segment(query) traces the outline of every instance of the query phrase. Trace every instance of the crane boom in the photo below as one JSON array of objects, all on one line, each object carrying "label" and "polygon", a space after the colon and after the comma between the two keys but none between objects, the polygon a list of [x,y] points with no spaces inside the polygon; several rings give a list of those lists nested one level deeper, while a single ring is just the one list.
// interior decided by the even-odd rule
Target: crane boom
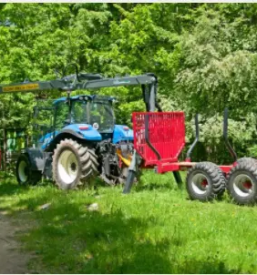
[{"label": "crane boom", "polygon": [[55,80],[51,81],[35,82],[17,83],[6,85],[0,86],[0,94],[3,93],[9,93],[28,92],[34,92],[46,90],[61,89],[65,88],[64,87],[63,82],[59,80]]},{"label": "crane boom", "polygon": [[141,86],[142,88],[144,102],[145,102],[147,111],[154,111],[155,107],[159,110],[161,110],[156,100],[157,88],[157,78],[154,74],[150,73],[141,75],[110,78],[102,78],[102,76],[98,74],[79,73],[66,76],[61,79],[46,81],[25,82],[21,83],[15,83],[4,85],[0,85],[0,94],[12,93],[27,92],[36,92],[48,90],[53,90],[68,91],[98,89],[106,87],[130,86],[137,85]]}]

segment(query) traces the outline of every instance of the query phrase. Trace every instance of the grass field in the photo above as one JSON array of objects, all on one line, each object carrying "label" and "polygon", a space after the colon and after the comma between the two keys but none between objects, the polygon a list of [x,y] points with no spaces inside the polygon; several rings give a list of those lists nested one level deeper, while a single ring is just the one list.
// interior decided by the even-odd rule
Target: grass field
[{"label": "grass field", "polygon": [[[37,256],[30,262],[30,272],[47,273],[257,273],[257,207],[240,207],[233,204],[226,197],[221,201],[213,203],[203,203],[188,200],[185,188],[179,189],[174,182],[172,175],[157,176],[149,172],[143,176],[141,184],[128,195],[121,194],[121,187],[100,187],[96,189],[74,191],[66,193],[58,190],[50,184],[35,187],[23,188],[18,186],[13,179],[1,179],[0,190],[0,209],[10,215],[15,223],[19,223],[23,229],[18,236],[25,248]],[[88,211],[88,205],[97,202],[100,210],[92,212]],[[47,203],[51,203],[49,208],[42,210],[40,206]]]}]

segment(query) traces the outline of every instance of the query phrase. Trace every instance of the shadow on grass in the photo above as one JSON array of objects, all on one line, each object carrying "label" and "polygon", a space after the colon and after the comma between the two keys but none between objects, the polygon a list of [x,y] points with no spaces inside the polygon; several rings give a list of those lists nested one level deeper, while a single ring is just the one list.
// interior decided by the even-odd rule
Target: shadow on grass
[{"label": "shadow on grass", "polygon": [[[35,196],[21,199],[17,202],[17,206],[24,207],[32,211],[32,218],[37,221],[38,226],[28,230],[22,238],[26,242],[26,247],[42,257],[43,266],[33,266],[34,272],[43,273],[235,273],[235,271],[226,269],[225,264],[216,260],[215,258],[202,261],[198,261],[191,258],[182,260],[177,254],[178,248],[185,245],[186,240],[183,236],[177,235],[166,238],[162,238],[147,234],[154,224],[151,219],[151,215],[146,218],[136,218],[125,216],[121,209],[116,209],[110,204],[109,208],[102,211],[101,206],[99,211],[93,212],[88,211],[86,207],[96,199],[87,195],[80,194],[64,193],[54,189],[50,193],[46,191]],[[50,201],[53,201],[52,205],[46,210],[38,210],[38,206]],[[76,199],[78,195],[80,199]]]},{"label": "shadow on grass", "polygon": [[175,271],[174,273],[196,274],[236,274],[240,273],[240,270],[234,269],[227,269],[227,268],[224,262],[217,259],[215,259],[215,255],[213,258],[208,258],[204,261],[200,261],[195,259],[186,260],[176,273]]},{"label": "shadow on grass", "polygon": [[121,210],[117,210],[113,211],[111,205],[109,213],[91,212],[87,211],[87,206],[90,202],[89,198],[83,205],[65,200],[62,195],[48,210],[42,211],[36,211],[36,204],[41,204],[50,199],[46,194],[28,201],[24,200],[19,202],[19,206],[26,206],[31,209],[34,204],[35,216],[39,223],[38,228],[33,228],[23,237],[29,248],[42,256],[43,261],[45,268],[44,272],[57,273],[171,273],[171,263],[168,257],[169,241],[167,240],[156,241],[149,238],[145,235],[145,230],[148,224],[146,220],[131,218],[125,218]]},{"label": "shadow on grass", "polygon": [[[42,263],[33,260],[32,267],[33,272],[42,273],[167,273],[240,273],[240,270],[230,270],[226,268],[225,264],[214,257],[210,258],[204,256],[200,256],[201,261],[194,258],[194,256],[186,258],[178,254],[179,249],[186,245],[187,237],[179,234],[165,237],[159,237],[148,233],[155,225],[156,217],[150,214],[141,218],[131,217],[133,213],[126,216],[122,210],[110,204],[106,209],[101,209],[101,202],[99,211],[92,212],[88,211],[87,206],[95,201],[95,197],[86,192],[81,191],[63,192],[50,186],[44,186],[39,192],[36,187],[22,187],[13,183],[8,182],[0,184],[0,196],[23,195],[11,206],[6,206],[6,210],[19,215],[22,211],[14,209],[25,209],[31,211],[31,217],[35,222],[21,236],[27,248],[40,256]],[[157,188],[175,188],[167,183],[159,185],[154,183],[150,185],[151,190]],[[39,206],[49,202],[53,203],[48,208],[44,210],[39,210]],[[149,184],[144,187],[149,190]],[[29,224],[29,220],[23,221]]]},{"label": "shadow on grass", "polygon": [[[15,183],[14,184],[14,180],[11,180],[5,179],[3,183],[0,184],[0,197],[3,196],[7,196],[17,194],[25,193],[27,192],[29,188],[25,186],[21,186]],[[0,181],[3,181],[3,179],[0,179]]]}]

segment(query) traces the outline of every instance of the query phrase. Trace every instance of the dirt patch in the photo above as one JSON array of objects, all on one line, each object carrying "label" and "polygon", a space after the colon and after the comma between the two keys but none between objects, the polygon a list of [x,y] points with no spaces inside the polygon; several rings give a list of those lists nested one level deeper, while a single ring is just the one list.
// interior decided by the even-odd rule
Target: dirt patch
[{"label": "dirt patch", "polygon": [[15,232],[19,229],[12,225],[8,218],[1,214],[0,215],[0,274],[21,274],[28,273],[27,266],[28,261],[30,257],[24,253],[20,251],[20,245],[15,238]]}]

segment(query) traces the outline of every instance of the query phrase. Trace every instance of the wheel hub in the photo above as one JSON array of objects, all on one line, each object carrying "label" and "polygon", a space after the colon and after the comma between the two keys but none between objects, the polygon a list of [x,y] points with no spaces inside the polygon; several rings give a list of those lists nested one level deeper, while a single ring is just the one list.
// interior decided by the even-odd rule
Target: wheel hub
[{"label": "wheel hub", "polygon": [[210,185],[209,186],[209,181],[207,177],[203,174],[202,173],[198,173],[194,175],[192,179],[192,187],[195,193],[201,195],[206,193]]},{"label": "wheel hub", "polygon": [[76,171],[76,167],[77,167],[75,162],[71,163],[71,169],[73,172]]},{"label": "wheel hub", "polygon": [[252,187],[252,183],[250,182],[247,182],[243,183],[244,188],[249,189],[253,188]]},{"label": "wheel hub", "polygon": [[250,195],[253,191],[254,186],[252,181],[250,177],[249,176],[244,174],[239,174],[241,175],[236,176],[234,180],[233,185],[234,190],[239,196],[246,197]]},{"label": "wheel hub", "polygon": [[208,183],[208,182],[205,178],[201,183],[202,187],[205,188],[207,187]]},{"label": "wheel hub", "polygon": [[64,150],[60,155],[58,161],[57,170],[58,168],[58,174],[61,180],[66,184],[71,184],[77,178],[79,171],[78,166],[79,168],[78,161],[78,160],[75,154],[70,150]]}]

